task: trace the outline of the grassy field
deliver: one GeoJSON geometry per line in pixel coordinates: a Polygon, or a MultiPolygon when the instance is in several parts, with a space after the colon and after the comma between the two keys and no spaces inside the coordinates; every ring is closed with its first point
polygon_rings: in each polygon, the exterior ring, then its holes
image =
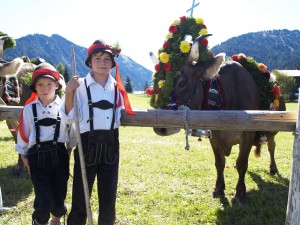
{"type": "MultiPolygon", "coordinates": [[[[117,225],[191,225],[196,224],[243,225],[284,225],[286,211],[293,145],[294,137],[291,132],[280,132],[276,137],[277,147],[275,156],[280,173],[272,177],[269,173],[269,155],[265,145],[263,148],[261,158],[256,158],[250,153],[248,171],[245,178],[248,192],[249,202],[242,204],[236,204],[233,200],[237,178],[237,172],[234,166],[238,153],[237,145],[233,148],[232,153],[226,160],[225,176],[226,188],[226,199],[215,199],[211,197],[216,177],[216,171],[214,165],[214,157],[208,139],[204,139],[200,142],[194,137],[189,137],[190,147],[189,151],[184,150],[185,144],[185,135],[183,131],[173,136],[161,137],[156,135],[151,128],[129,127],[120,127],[121,156],[119,182],[117,201],[117,225]]],[[[0,140],[0,182],[3,198],[4,207],[16,207],[12,210],[0,215],[0,225],[26,225],[30,224],[34,196],[31,182],[27,174],[17,178],[11,175],[16,165],[17,154],[14,150],[14,142],[4,122],[0,122],[1,135],[0,140]]],[[[133,109],[150,109],[148,96],[143,95],[129,95],[133,109]]],[[[94,221],[96,221],[98,208],[97,203],[96,188],[94,188],[91,200],[94,221]]],[[[68,194],[66,203],[70,211],[72,177],[70,176],[68,194]]],[[[288,103],[288,110],[297,110],[299,106],[295,103],[288,103]]],[[[73,160],[71,160],[71,168],[73,165],[73,160]]]]}

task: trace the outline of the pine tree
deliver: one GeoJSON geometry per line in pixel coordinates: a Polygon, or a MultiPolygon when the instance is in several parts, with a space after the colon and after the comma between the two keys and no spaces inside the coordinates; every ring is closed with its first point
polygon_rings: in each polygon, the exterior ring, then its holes
{"type": "Polygon", "coordinates": [[[58,72],[62,75],[63,75],[64,78],[66,83],[69,81],[70,77],[69,73],[66,67],[61,64],[63,63],[59,63],[56,68],[58,72]]]}
{"type": "Polygon", "coordinates": [[[149,87],[149,86],[147,81],[145,82],[144,91],[149,87]]]}
{"type": "Polygon", "coordinates": [[[125,88],[128,93],[132,93],[133,92],[132,85],[130,78],[127,76],[125,86],[125,88]]]}

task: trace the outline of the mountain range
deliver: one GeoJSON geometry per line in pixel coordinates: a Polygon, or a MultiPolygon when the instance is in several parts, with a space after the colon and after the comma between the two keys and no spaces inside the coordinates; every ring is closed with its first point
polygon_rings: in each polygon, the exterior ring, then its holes
{"type": "MultiPolygon", "coordinates": [[[[71,74],[72,69],[71,62],[71,46],[74,46],[75,57],[76,61],[76,71],[78,75],[82,77],[86,75],[90,70],[84,63],[86,56],[87,49],[73,43],[59,35],[54,34],[49,37],[45,35],[41,34],[34,34],[32,35],[28,35],[18,39],[15,39],[17,44],[16,44],[15,48],[10,48],[5,50],[3,57],[6,60],[11,60],[17,57],[26,56],[30,58],[39,57],[43,58],[47,62],[52,63],[50,64],[57,66],[60,62],[69,72],[71,74]]],[[[119,65],[119,69],[124,85],[128,75],[130,79],[132,85],[133,91],[140,91],[145,89],[146,81],[149,86],[152,82],[152,72],[134,61],[129,57],[125,55],[120,54],[118,58],[116,59],[119,65]]],[[[114,77],[115,74],[115,69],[112,69],[111,72],[114,77]]]]}
{"type": "MultiPolygon", "coordinates": [[[[285,70],[291,70],[300,69],[300,30],[273,30],[249,33],[233,37],[222,43],[211,48],[211,50],[215,55],[224,51],[228,57],[234,54],[242,53],[253,58],[258,62],[261,62],[268,66],[268,70],[271,71],[274,69],[285,70]]],[[[71,75],[71,50],[70,46],[74,46],[77,74],[84,76],[90,71],[84,64],[87,49],[71,42],[58,34],[53,34],[50,37],[42,34],[31,34],[26,36],[16,39],[16,47],[5,50],[3,58],[6,60],[11,60],[17,57],[24,56],[28,56],[30,59],[38,56],[44,59],[48,62],[56,66],[60,63],[66,67],[71,75]]],[[[128,56],[121,54],[117,59],[124,84],[128,76],[130,80],[134,91],[144,91],[146,84],[151,85],[152,81],[152,72],[141,65],[137,63],[128,56]]],[[[116,72],[112,70],[113,76],[116,72]]]]}

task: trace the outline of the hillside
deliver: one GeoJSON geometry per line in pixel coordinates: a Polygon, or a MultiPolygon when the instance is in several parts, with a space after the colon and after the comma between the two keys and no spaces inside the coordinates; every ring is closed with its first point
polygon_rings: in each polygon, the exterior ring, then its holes
{"type": "MultiPolygon", "coordinates": [[[[285,30],[275,30],[256,32],[244,34],[236,37],[233,37],[222,43],[211,48],[212,51],[215,55],[224,51],[228,57],[238,53],[244,53],[245,55],[253,57],[256,61],[261,62],[268,66],[268,70],[272,71],[273,69],[284,70],[291,70],[300,69],[300,30],[294,30],[292,31],[284,29],[285,30]]],[[[66,67],[71,75],[71,65],[70,46],[73,45],[75,50],[76,58],[77,73],[81,76],[85,76],[89,70],[84,64],[87,49],[69,41],[59,35],[55,34],[49,37],[41,34],[33,34],[15,40],[17,44],[14,49],[7,49],[4,53],[3,59],[10,60],[25,55],[31,58],[39,56],[49,62],[56,66],[61,63],[66,67]]],[[[139,91],[144,90],[146,82],[150,85],[152,84],[152,72],[134,61],[128,56],[121,54],[117,59],[122,77],[124,83],[128,75],[132,83],[133,91],[139,91]]],[[[116,72],[112,70],[113,76],[116,72]]]]}
{"type": "Polygon", "coordinates": [[[273,30],[249,33],[228,39],[227,41],[223,42],[219,45],[215,46],[211,49],[215,55],[222,52],[225,52],[227,56],[232,56],[233,54],[244,53],[245,55],[253,57],[256,61],[261,62],[268,66],[268,70],[278,69],[283,70],[291,70],[300,69],[300,30],[294,30],[292,31],[284,29],[285,30],[273,30]]]}
{"type": "MultiPolygon", "coordinates": [[[[28,35],[22,38],[16,39],[16,47],[12,49],[11,48],[6,50],[3,57],[6,60],[11,60],[17,57],[24,56],[28,56],[29,58],[40,57],[44,59],[52,64],[56,66],[61,62],[67,69],[71,75],[71,45],[73,45],[75,53],[76,61],[76,65],[77,73],[81,76],[85,76],[89,72],[89,68],[84,64],[86,57],[86,53],[87,49],[83,47],[79,46],[56,34],[49,37],[45,35],[39,34],[35,34],[33,35],[28,35]]],[[[139,91],[144,90],[146,82],[150,85],[152,82],[151,75],[152,77],[152,72],[134,61],[129,57],[121,53],[117,60],[122,78],[125,83],[127,76],[130,78],[132,85],[134,91],[139,91]]],[[[111,74],[115,75],[115,70],[113,69],[111,74]]]]}

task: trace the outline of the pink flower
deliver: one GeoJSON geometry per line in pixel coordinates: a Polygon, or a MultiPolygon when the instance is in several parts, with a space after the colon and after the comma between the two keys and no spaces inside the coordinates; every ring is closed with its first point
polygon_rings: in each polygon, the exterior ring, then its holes
{"type": "Polygon", "coordinates": [[[154,67],[157,72],[158,72],[162,69],[161,68],[159,64],[156,64],[155,67],[154,67]]]}
{"type": "Polygon", "coordinates": [[[166,42],[163,44],[163,48],[168,48],[170,46],[170,42],[166,42]]]}
{"type": "Polygon", "coordinates": [[[171,64],[170,63],[166,63],[164,66],[165,71],[168,72],[171,70],[171,64]]]}
{"type": "Polygon", "coordinates": [[[205,37],[204,39],[201,39],[200,42],[202,46],[202,47],[206,48],[208,45],[208,41],[205,37]]]}
{"type": "Polygon", "coordinates": [[[154,92],[152,88],[148,88],[145,90],[146,94],[149,94],[147,95],[152,96],[154,92]]]}
{"type": "Polygon", "coordinates": [[[186,21],[186,16],[182,16],[181,18],[180,16],[180,21],[182,22],[186,21]]]}
{"type": "Polygon", "coordinates": [[[177,26],[175,25],[171,25],[169,28],[169,32],[172,33],[176,33],[177,31],[177,26]]]}
{"type": "Polygon", "coordinates": [[[202,29],[207,29],[206,25],[202,24],[199,24],[199,27],[202,29]]]}

